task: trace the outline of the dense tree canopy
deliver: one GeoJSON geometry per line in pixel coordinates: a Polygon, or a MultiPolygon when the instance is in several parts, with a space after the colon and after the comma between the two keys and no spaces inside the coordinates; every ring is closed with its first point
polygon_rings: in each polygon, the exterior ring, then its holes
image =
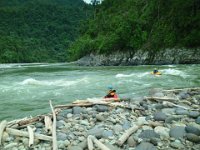
{"type": "Polygon", "coordinates": [[[66,61],[67,49],[69,44],[75,40],[79,34],[79,30],[78,30],[81,20],[84,20],[90,16],[93,15],[92,11],[93,11],[92,7],[86,4],[81,0],[1,0],[0,3],[0,63],[4,63],[31,62],[51,62],[66,61]]]}
{"type": "Polygon", "coordinates": [[[178,0],[104,0],[101,5],[95,5],[95,14],[93,18],[89,20],[81,30],[81,36],[71,45],[70,50],[70,55],[68,59],[75,60],[89,53],[104,54],[110,54],[119,51],[129,52],[133,53],[139,49],[152,52],[152,54],[159,50],[167,48],[195,48],[200,46],[199,40],[200,38],[200,5],[199,0],[184,0],[186,1],[178,0]]]}

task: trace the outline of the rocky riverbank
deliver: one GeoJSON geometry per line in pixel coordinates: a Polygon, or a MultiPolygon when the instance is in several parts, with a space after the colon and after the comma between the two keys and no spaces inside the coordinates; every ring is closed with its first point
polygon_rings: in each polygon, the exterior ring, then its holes
{"type": "Polygon", "coordinates": [[[177,64],[200,64],[200,49],[186,49],[182,48],[184,49],[168,49],[157,51],[155,52],[139,50],[134,52],[116,52],[112,54],[108,55],[101,55],[91,54],[84,57],[78,60],[76,63],[81,66],[120,66],[141,65],[156,65],[177,64]]]}
{"type": "MultiPolygon", "coordinates": [[[[171,90],[153,89],[149,91],[148,97],[131,99],[130,101],[114,102],[106,102],[98,103],[89,101],[85,101],[74,104],[54,107],[57,113],[56,134],[57,132],[57,145],[59,150],[88,150],[88,136],[92,135],[95,150],[100,149],[99,144],[95,142],[96,140],[105,146],[103,149],[109,150],[165,150],[178,149],[187,150],[200,150],[200,88],[195,88],[193,89],[179,89],[171,90]]],[[[4,124],[2,120],[0,127],[0,137],[3,131],[1,142],[1,149],[10,150],[25,150],[29,149],[40,150],[52,150],[52,128],[47,130],[48,125],[45,125],[45,115],[34,118],[10,122],[4,125],[7,127],[1,131],[4,124]],[[32,128],[33,132],[36,134],[32,144],[30,142],[29,135],[27,126],[32,128]],[[19,130],[21,134],[18,135],[11,130],[19,130]],[[42,134],[46,137],[41,137],[42,134]]]]}

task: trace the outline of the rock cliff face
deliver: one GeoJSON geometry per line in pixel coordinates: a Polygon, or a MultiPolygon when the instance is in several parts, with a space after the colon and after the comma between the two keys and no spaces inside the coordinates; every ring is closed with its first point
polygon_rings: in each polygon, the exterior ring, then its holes
{"type": "Polygon", "coordinates": [[[133,53],[128,53],[117,52],[113,54],[109,55],[98,55],[92,54],[85,56],[77,61],[77,64],[81,66],[120,66],[139,65],[151,65],[156,64],[154,65],[174,64],[200,64],[200,50],[199,48],[197,49],[166,49],[155,53],[139,50],[137,52],[133,53]]]}

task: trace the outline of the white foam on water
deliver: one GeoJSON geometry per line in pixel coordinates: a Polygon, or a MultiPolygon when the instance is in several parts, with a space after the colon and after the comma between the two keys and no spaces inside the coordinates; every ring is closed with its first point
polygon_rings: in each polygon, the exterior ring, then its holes
{"type": "Polygon", "coordinates": [[[84,77],[85,78],[74,80],[70,80],[72,81],[63,79],[59,80],[41,80],[43,81],[37,80],[32,78],[26,79],[19,84],[23,85],[33,85],[48,86],[62,86],[67,87],[72,85],[76,85],[82,82],[86,83],[90,82],[88,80],[88,78],[84,77]]]}
{"type": "Polygon", "coordinates": [[[162,74],[171,75],[180,76],[184,78],[188,77],[190,75],[188,75],[182,71],[176,69],[172,69],[171,68],[162,70],[161,71],[162,74]]]}
{"type": "Polygon", "coordinates": [[[118,74],[114,77],[119,78],[123,78],[136,77],[143,77],[150,74],[149,72],[144,72],[146,73],[139,73],[125,74],[118,74]]]}

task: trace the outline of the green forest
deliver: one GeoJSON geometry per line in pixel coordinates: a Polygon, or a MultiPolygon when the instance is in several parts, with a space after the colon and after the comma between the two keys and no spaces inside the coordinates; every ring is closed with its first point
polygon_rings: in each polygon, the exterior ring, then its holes
{"type": "Polygon", "coordinates": [[[97,4],[97,0],[93,0],[93,5],[86,4],[81,0],[0,0],[0,63],[18,63],[41,62],[63,62],[76,60],[90,53],[99,54],[104,54],[109,55],[117,51],[124,52],[129,52],[133,54],[138,50],[150,51],[153,54],[160,50],[167,48],[198,48],[200,45],[200,5],[199,0],[115,0],[103,0],[102,4],[97,4]]]}
{"type": "Polygon", "coordinates": [[[14,63],[45,62],[62,62],[66,61],[67,54],[67,50],[70,44],[78,37],[79,33],[79,28],[82,21],[90,17],[93,13],[93,8],[85,3],[81,0],[1,0],[0,3],[0,63],[14,63]]]}
{"type": "Polygon", "coordinates": [[[90,53],[107,55],[117,52],[115,51],[128,52],[133,55],[138,50],[149,51],[152,55],[161,50],[168,48],[198,48],[200,45],[199,38],[200,40],[200,4],[199,0],[129,0],[104,0],[101,5],[96,5],[93,18],[86,22],[84,27],[80,29],[80,37],[70,46],[68,58],[71,60],[75,60],[90,53]]]}

